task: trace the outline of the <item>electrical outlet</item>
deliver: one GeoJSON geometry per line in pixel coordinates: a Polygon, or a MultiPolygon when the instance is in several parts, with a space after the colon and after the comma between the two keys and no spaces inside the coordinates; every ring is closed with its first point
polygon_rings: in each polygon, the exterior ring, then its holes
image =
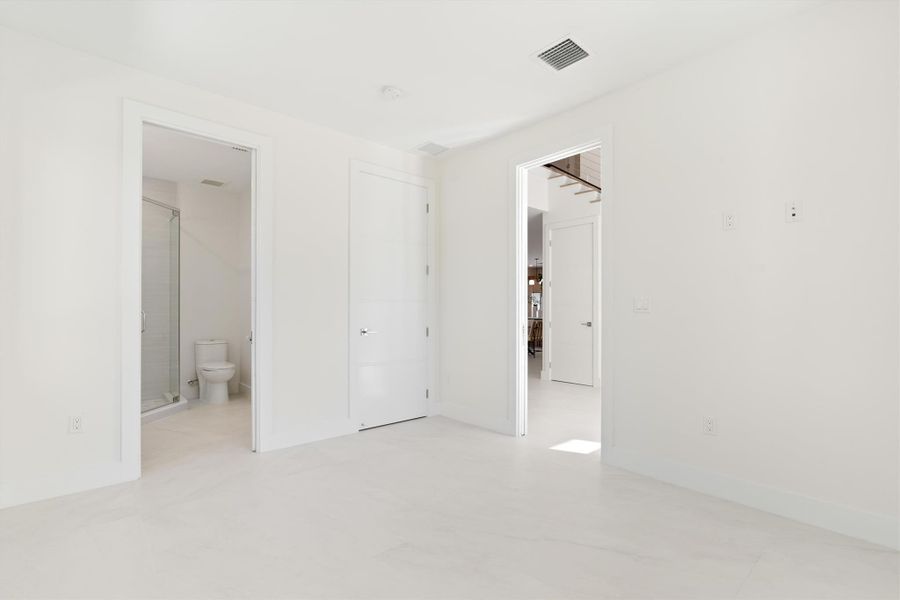
{"type": "Polygon", "coordinates": [[[702,432],[706,435],[717,435],[717,424],[715,418],[710,416],[705,416],[707,417],[703,417],[702,424],[702,432]]]}
{"type": "Polygon", "coordinates": [[[724,212],[722,215],[722,226],[724,231],[734,230],[736,227],[736,217],[734,213],[730,212],[724,212]]]}
{"type": "Polygon", "coordinates": [[[83,433],[83,418],[79,415],[74,416],[69,416],[69,433],[83,433]]]}
{"type": "Polygon", "coordinates": [[[802,218],[802,207],[800,201],[790,201],[785,203],[785,221],[788,223],[800,222],[802,218]]]}

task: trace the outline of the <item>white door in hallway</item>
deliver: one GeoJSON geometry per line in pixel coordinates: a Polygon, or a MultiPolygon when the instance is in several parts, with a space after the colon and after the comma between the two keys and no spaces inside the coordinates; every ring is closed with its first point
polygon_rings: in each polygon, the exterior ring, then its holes
{"type": "Polygon", "coordinates": [[[427,315],[428,207],[431,188],[427,180],[371,165],[354,161],[351,178],[350,253],[350,326],[349,339],[350,361],[350,413],[360,430],[425,416],[427,412],[427,315]]]}
{"type": "Polygon", "coordinates": [[[549,298],[550,318],[550,370],[551,380],[586,385],[594,385],[594,340],[595,272],[595,227],[593,223],[576,224],[551,226],[549,230],[550,276],[549,298]]]}

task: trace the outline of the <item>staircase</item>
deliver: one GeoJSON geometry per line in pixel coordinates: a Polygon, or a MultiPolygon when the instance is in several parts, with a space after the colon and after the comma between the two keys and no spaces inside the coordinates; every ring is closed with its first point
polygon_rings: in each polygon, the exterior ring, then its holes
{"type": "Polygon", "coordinates": [[[583,199],[590,203],[601,202],[599,149],[593,150],[544,165],[548,169],[552,172],[549,178],[551,185],[556,184],[563,188],[571,188],[572,195],[577,199],[583,199]]]}

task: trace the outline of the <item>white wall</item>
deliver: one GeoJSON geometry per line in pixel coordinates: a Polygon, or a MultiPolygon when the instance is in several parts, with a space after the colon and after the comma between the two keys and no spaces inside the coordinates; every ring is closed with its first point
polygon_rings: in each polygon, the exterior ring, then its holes
{"type": "Polygon", "coordinates": [[[266,135],[273,139],[275,212],[273,413],[275,445],[285,445],[353,432],[347,413],[348,164],[352,157],[421,175],[433,175],[430,160],[367,142],[0,28],[0,275],[0,313],[4,320],[0,342],[0,507],[121,481],[120,430],[120,232],[123,98],[130,98],[266,135]],[[84,416],[84,434],[67,435],[67,417],[74,414],[84,416]]]}
{"type": "Polygon", "coordinates": [[[613,130],[614,182],[603,217],[604,265],[610,266],[611,306],[604,305],[604,327],[612,323],[612,356],[604,346],[604,365],[614,365],[607,398],[615,438],[604,438],[604,460],[686,485],[887,544],[896,543],[898,499],[898,72],[897,5],[889,2],[825,3],[741,42],[508,136],[445,156],[442,165],[442,395],[445,414],[503,431],[513,431],[509,384],[509,274],[512,268],[510,164],[530,148],[542,153],[590,141],[602,129],[613,130]],[[802,200],[805,213],[801,223],[785,223],[784,202],[802,200]],[[652,314],[633,314],[633,296],[651,296],[652,314]],[[706,414],[718,419],[719,435],[702,435],[700,424],[706,414]],[[722,230],[722,211],[736,212],[738,228],[722,230]]]}
{"type": "Polygon", "coordinates": [[[548,169],[541,167],[535,167],[528,170],[527,175],[527,202],[529,207],[545,211],[549,210],[548,187],[548,178],[551,174],[548,169]]]}
{"type": "Polygon", "coordinates": [[[250,199],[248,195],[197,183],[177,183],[177,204],[181,212],[181,314],[180,392],[185,398],[194,399],[199,396],[199,385],[189,386],[187,382],[197,378],[194,342],[200,339],[225,339],[228,343],[228,360],[236,365],[236,375],[229,383],[229,393],[234,394],[239,391],[240,376],[246,369],[242,356],[245,340],[250,331],[249,285],[250,271],[249,219],[250,199]]]}

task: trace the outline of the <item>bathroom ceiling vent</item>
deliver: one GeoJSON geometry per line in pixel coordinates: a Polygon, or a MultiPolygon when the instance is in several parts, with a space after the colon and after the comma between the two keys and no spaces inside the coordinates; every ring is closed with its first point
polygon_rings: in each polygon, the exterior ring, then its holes
{"type": "Polygon", "coordinates": [[[221,187],[226,184],[225,183],[221,181],[213,180],[209,179],[205,179],[200,182],[203,184],[208,185],[216,187],[221,187]]]}
{"type": "Polygon", "coordinates": [[[428,142],[418,147],[418,150],[433,156],[436,156],[448,150],[449,148],[433,142],[428,142]]]}
{"type": "Polygon", "coordinates": [[[537,57],[545,63],[558,71],[568,67],[577,62],[589,56],[589,53],[571,39],[568,38],[539,53],[537,57]]]}

